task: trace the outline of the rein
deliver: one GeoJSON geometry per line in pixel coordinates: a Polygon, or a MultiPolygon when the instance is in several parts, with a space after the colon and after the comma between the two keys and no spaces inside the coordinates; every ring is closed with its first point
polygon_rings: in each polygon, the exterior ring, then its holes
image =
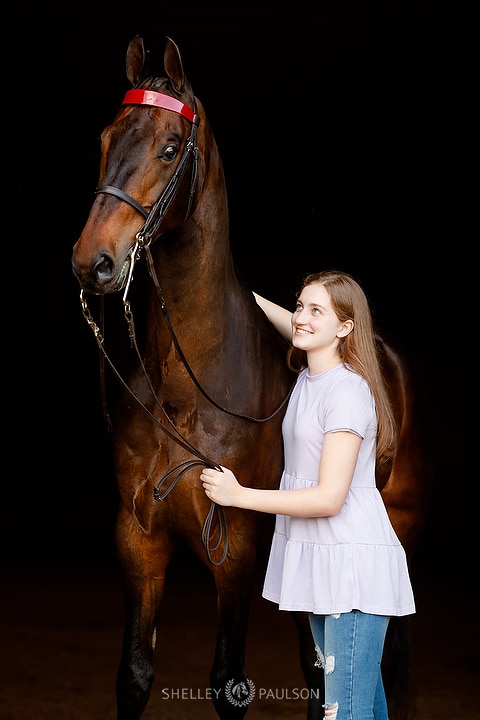
{"type": "MultiPolygon", "coordinates": [[[[159,429],[188,452],[196,456],[198,460],[188,460],[173,468],[160,479],[153,488],[154,500],[163,501],[174,488],[177,483],[188,470],[196,466],[206,466],[217,470],[221,470],[220,466],[205,456],[186,439],[175,426],[163,407],[159,402],[141,357],[136,340],[133,318],[130,311],[129,304],[124,295],[125,315],[129,328],[129,335],[157,406],[159,407],[164,417],[176,434],[170,431],[141,401],[121,375],[106,351],[104,344],[104,338],[100,329],[93,319],[85,299],[83,290],[81,290],[80,297],[83,315],[93,332],[102,355],[123,387],[159,429]],[[176,471],[177,473],[166,489],[161,489],[176,471]]],[[[228,551],[228,535],[225,509],[212,501],[202,529],[202,541],[209,560],[214,565],[221,565],[225,559],[228,551]],[[212,546],[210,542],[215,511],[218,517],[218,538],[216,543],[212,546]],[[221,558],[217,561],[212,558],[212,551],[217,550],[225,536],[224,547],[221,558]]],[[[106,409],[104,384],[102,382],[102,397],[108,424],[111,430],[111,422],[106,409]]]]}
{"type": "Polygon", "coordinates": [[[155,270],[151,253],[150,248],[146,246],[145,250],[148,264],[149,273],[156,289],[162,311],[168,328],[176,349],[190,377],[201,394],[215,407],[224,413],[240,419],[245,419],[255,423],[263,423],[268,421],[277,415],[286,404],[293,390],[293,386],[277,408],[269,416],[262,418],[257,418],[244,414],[231,411],[217,403],[204,389],[200,384],[186,358],[181,347],[171,322],[155,270]]]}

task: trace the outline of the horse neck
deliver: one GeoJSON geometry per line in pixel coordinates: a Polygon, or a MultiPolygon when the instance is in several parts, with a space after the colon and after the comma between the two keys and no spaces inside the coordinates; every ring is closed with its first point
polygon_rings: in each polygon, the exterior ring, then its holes
{"type": "MultiPolygon", "coordinates": [[[[224,323],[220,322],[231,302],[237,302],[242,290],[236,278],[229,237],[228,208],[222,172],[220,168],[216,184],[211,178],[200,186],[200,192],[192,217],[165,238],[160,237],[151,247],[153,263],[160,291],[154,287],[151,292],[157,297],[160,293],[167,313],[175,329],[182,337],[182,343],[195,342],[199,328],[204,333],[209,327],[220,336],[224,323]]],[[[148,326],[151,330],[151,342],[164,352],[171,343],[169,334],[165,332],[165,324],[159,316],[159,298],[152,297],[150,305],[151,316],[148,326]]]]}

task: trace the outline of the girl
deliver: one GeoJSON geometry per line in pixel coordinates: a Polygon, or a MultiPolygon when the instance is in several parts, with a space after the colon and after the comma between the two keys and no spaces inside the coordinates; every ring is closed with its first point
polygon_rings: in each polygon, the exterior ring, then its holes
{"type": "Polygon", "coordinates": [[[388,461],[396,451],[397,432],[380,367],[370,310],[363,290],[351,276],[343,272],[331,271],[306,276],[293,314],[256,294],[255,298],[277,330],[291,341],[288,362],[299,372],[282,425],[285,463],[279,490],[260,490],[242,486],[230,469],[204,469],[200,475],[207,497],[217,504],[276,514],[276,522],[262,595],[283,610],[308,612],[319,666],[323,668],[325,681],[325,717],[329,720],[388,720],[388,711],[380,667],[389,618],[416,612],[405,552],[394,531],[374,479],[376,462],[388,461]]]}

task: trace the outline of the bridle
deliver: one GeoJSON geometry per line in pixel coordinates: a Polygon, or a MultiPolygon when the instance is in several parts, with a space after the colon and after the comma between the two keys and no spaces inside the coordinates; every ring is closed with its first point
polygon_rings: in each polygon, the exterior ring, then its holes
{"type": "Polygon", "coordinates": [[[136,200],[121,189],[111,185],[104,185],[96,189],[96,194],[111,194],[128,203],[142,215],[145,220],[144,224],[137,233],[136,239],[140,247],[149,245],[157,233],[183,178],[191,154],[192,156],[192,168],[188,204],[184,221],[189,217],[192,207],[198,173],[197,129],[200,119],[198,113],[186,105],[166,94],[148,90],[132,89],[125,94],[122,104],[147,105],[170,110],[187,118],[191,123],[191,133],[187,140],[180,160],[175,171],[161,195],[153,205],[149,212],[136,200]]]}
{"type": "MultiPolygon", "coordinates": [[[[105,349],[104,338],[99,326],[95,323],[87,305],[83,288],[80,293],[80,298],[83,315],[93,331],[101,352],[101,358],[107,362],[125,390],[130,394],[157,426],[175,442],[195,456],[198,460],[188,460],[173,468],[156,483],[153,490],[154,499],[163,501],[184,474],[194,466],[205,466],[220,470],[220,466],[205,456],[186,439],[175,426],[158,399],[145,367],[137,343],[133,315],[127,297],[132,279],[135,262],[140,259],[141,251],[145,251],[149,273],[153,281],[164,317],[176,349],[191,379],[206,399],[218,409],[232,416],[258,423],[263,423],[273,418],[286,404],[293,389],[293,385],[276,410],[267,417],[259,419],[230,411],[216,403],[203,389],[186,359],[172,325],[155,270],[150,245],[155,238],[184,176],[190,157],[193,159],[187,208],[184,221],[191,215],[198,174],[197,128],[201,119],[196,112],[171,96],[149,90],[134,89],[127,92],[121,104],[134,104],[151,105],[179,113],[191,122],[191,132],[186,142],[181,159],[160,197],[156,200],[149,212],[133,197],[121,189],[111,185],[102,185],[96,190],[96,194],[110,194],[131,205],[145,220],[128,255],[128,270],[120,289],[124,289],[123,301],[125,317],[128,325],[131,344],[134,348],[153,397],[172,430],[167,429],[158,419],[140,400],[121,376],[105,349]],[[163,486],[173,476],[170,484],[163,490],[163,486]]],[[[228,551],[228,535],[224,508],[212,502],[202,530],[202,540],[210,562],[216,566],[224,562],[228,551]],[[216,510],[218,517],[218,537],[214,546],[210,545],[211,527],[216,510]],[[219,547],[223,540],[224,546],[220,561],[214,561],[211,552],[219,547]]],[[[105,385],[103,381],[102,394],[104,414],[108,427],[112,429],[105,398],[105,385]]]]}

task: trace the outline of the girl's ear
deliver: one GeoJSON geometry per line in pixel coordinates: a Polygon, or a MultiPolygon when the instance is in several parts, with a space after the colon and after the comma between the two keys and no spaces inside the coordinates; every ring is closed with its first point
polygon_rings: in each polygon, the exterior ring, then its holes
{"type": "Polygon", "coordinates": [[[345,337],[353,330],[354,324],[353,320],[348,320],[343,323],[341,328],[337,334],[338,337],[345,337]]]}

